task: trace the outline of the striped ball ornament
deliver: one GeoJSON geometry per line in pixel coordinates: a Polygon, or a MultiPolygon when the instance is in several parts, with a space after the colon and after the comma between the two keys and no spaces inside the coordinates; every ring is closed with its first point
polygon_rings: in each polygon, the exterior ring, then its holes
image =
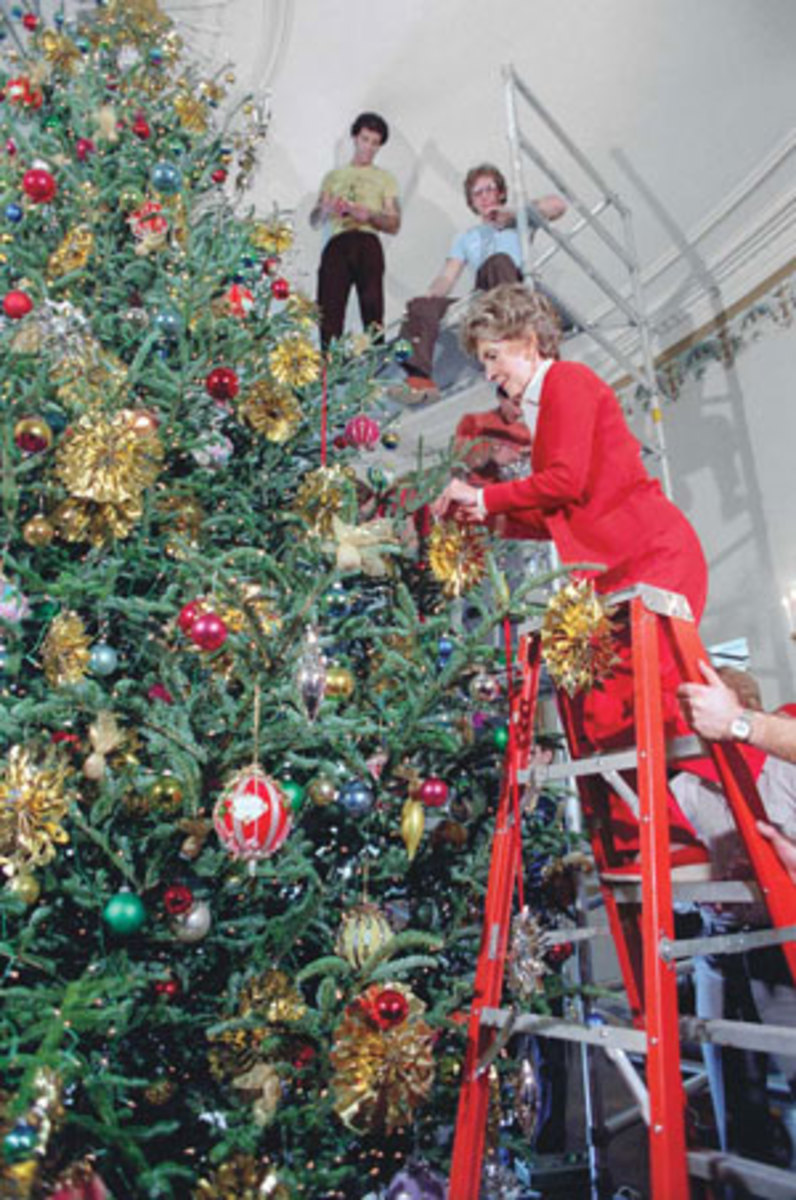
{"type": "Polygon", "coordinates": [[[291,829],[290,805],[280,786],[256,766],[250,766],[237,773],[227,785],[216,803],[213,813],[214,826],[220,840],[232,856],[250,862],[267,857],[276,852],[286,839],[291,829]]]}
{"type": "Polygon", "coordinates": [[[337,954],[346,959],[353,968],[359,969],[364,962],[389,942],[394,936],[390,923],[382,911],[375,904],[364,902],[350,909],[344,914],[336,938],[335,947],[337,954]]]}

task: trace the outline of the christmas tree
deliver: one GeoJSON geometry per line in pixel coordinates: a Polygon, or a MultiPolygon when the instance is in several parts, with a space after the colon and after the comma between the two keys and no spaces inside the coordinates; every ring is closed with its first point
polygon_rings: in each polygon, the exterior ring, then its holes
{"type": "MultiPolygon", "coordinates": [[[[487,634],[509,614],[509,594],[486,546],[471,532],[440,528],[428,539],[414,516],[440,481],[429,470],[398,487],[384,470],[361,471],[368,445],[395,438],[374,419],[382,346],[351,338],[321,361],[313,305],[289,283],[290,225],[275,211],[265,219],[243,209],[265,123],[255,99],[229,115],[220,76],[202,79],[182,58],[178,35],[153,0],[113,0],[77,22],[20,8],[5,18],[0,150],[2,202],[2,466],[0,842],[3,984],[0,1041],[3,1196],[144,1197],[366,1196],[413,1172],[433,1195],[449,1155],[462,1043],[460,1014],[468,1004],[506,728],[502,657],[487,634]],[[453,621],[450,597],[470,588],[467,633],[453,621]]],[[[531,581],[512,600],[516,613],[532,591],[531,581]]]]}

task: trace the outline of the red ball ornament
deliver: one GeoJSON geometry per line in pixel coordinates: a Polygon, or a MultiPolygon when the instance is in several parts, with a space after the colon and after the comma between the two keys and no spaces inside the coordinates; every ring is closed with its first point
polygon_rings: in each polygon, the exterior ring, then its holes
{"type": "Polygon", "coordinates": [[[272,855],[283,844],[291,829],[290,807],[279,785],[255,765],[239,772],[225,788],[213,811],[214,826],[219,839],[232,856],[250,862],[272,855]]]}
{"type": "Polygon", "coordinates": [[[149,700],[153,702],[157,700],[170,705],[174,703],[174,699],[170,692],[161,683],[156,683],[149,688],[147,694],[149,700]]]}
{"type": "Polygon", "coordinates": [[[386,988],[376,995],[372,1003],[371,1014],[372,1018],[379,1027],[384,1030],[396,1027],[404,1022],[409,1012],[409,1003],[404,994],[396,989],[386,988]]]}
{"type": "Polygon", "coordinates": [[[7,155],[11,157],[15,156],[17,152],[17,147],[15,142],[12,138],[8,138],[6,142],[5,147],[7,155]]]}
{"type": "Polygon", "coordinates": [[[235,397],[239,389],[239,381],[236,372],[228,367],[220,366],[212,369],[207,376],[205,382],[206,389],[210,396],[217,400],[229,400],[235,397]]]}
{"type": "Polygon", "coordinates": [[[449,791],[447,783],[438,777],[430,777],[424,780],[419,789],[419,798],[424,805],[428,807],[441,807],[447,802],[449,791]]]}
{"type": "Polygon", "coordinates": [[[262,265],[263,274],[268,275],[272,275],[279,269],[281,258],[272,255],[265,258],[262,265]]]}
{"type": "Polygon", "coordinates": [[[79,162],[85,162],[96,149],[94,142],[89,138],[81,138],[76,139],[75,148],[75,153],[76,157],[79,162]]]}
{"type": "Polygon", "coordinates": [[[224,621],[213,612],[206,612],[198,617],[190,627],[188,635],[195,644],[203,651],[211,652],[220,648],[226,640],[228,635],[228,630],[224,621]]]}
{"type": "Polygon", "coordinates": [[[24,28],[29,31],[35,31],[37,28],[39,23],[39,19],[33,12],[26,12],[22,18],[22,23],[24,28]]]}
{"type": "Polygon", "coordinates": [[[12,290],[6,294],[3,300],[3,311],[5,315],[11,319],[16,320],[20,319],[32,311],[33,307],[33,302],[30,296],[26,292],[19,290],[12,290]]]}
{"type": "Polygon", "coordinates": [[[290,294],[290,286],[287,280],[280,276],[273,279],[270,286],[271,293],[276,300],[286,300],[290,294]]]}
{"type": "Polygon", "coordinates": [[[154,990],[156,994],[170,1000],[175,998],[180,994],[181,988],[179,981],[176,979],[169,979],[165,980],[157,980],[154,985],[154,990]]]}
{"type": "Polygon", "coordinates": [[[568,941],[555,944],[548,949],[545,955],[545,961],[552,967],[563,965],[574,953],[574,947],[572,943],[568,941]]]}
{"type": "Polygon", "coordinates": [[[207,608],[202,600],[195,600],[186,604],[181,610],[177,619],[177,623],[179,627],[184,633],[189,634],[191,629],[198,618],[206,612],[207,608]]]}
{"type": "Polygon", "coordinates": [[[53,175],[48,171],[42,168],[31,168],[23,174],[22,187],[24,192],[34,203],[46,203],[53,199],[57,191],[57,184],[53,175]]]}
{"type": "Polygon", "coordinates": [[[131,128],[134,135],[143,141],[149,139],[151,135],[151,128],[147,120],[142,114],[138,114],[133,121],[131,128]]]}
{"type": "Polygon", "coordinates": [[[333,446],[338,450],[343,450],[347,448],[349,444],[345,434],[338,434],[333,439],[333,446]]]}
{"type": "Polygon", "coordinates": [[[227,173],[226,168],[220,167],[211,172],[211,178],[214,183],[223,184],[227,178],[227,173]]]}
{"type": "Polygon", "coordinates": [[[349,444],[361,449],[371,450],[378,444],[380,436],[380,428],[377,422],[364,414],[359,414],[348,421],[345,427],[345,435],[349,444]]]}
{"type": "Polygon", "coordinates": [[[163,895],[163,904],[169,915],[173,916],[185,914],[194,906],[194,896],[190,889],[184,885],[175,884],[166,888],[163,895]]]}
{"type": "Polygon", "coordinates": [[[60,744],[64,745],[73,750],[79,748],[80,744],[80,740],[79,736],[73,733],[65,731],[52,731],[50,741],[56,745],[60,744]]]}

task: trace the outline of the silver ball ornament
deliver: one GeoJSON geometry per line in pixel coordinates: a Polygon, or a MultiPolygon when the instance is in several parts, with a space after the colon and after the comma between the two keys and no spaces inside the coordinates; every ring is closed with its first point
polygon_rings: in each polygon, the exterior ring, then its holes
{"type": "Polygon", "coordinates": [[[89,666],[92,673],[99,676],[110,676],[118,667],[118,654],[112,646],[105,642],[98,642],[91,648],[89,666]]]}
{"type": "Polygon", "coordinates": [[[188,912],[174,917],[171,922],[171,929],[178,941],[187,944],[199,942],[208,934],[212,924],[212,915],[209,905],[205,902],[200,900],[195,903],[188,912]]]}

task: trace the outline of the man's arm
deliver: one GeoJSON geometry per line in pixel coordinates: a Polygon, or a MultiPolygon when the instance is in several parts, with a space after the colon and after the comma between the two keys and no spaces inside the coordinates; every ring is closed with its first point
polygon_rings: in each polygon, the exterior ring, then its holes
{"type": "Polygon", "coordinates": [[[334,196],[331,192],[322,190],[313,208],[310,213],[309,220],[311,227],[316,228],[321,224],[326,217],[333,213],[343,215],[342,209],[345,202],[340,197],[334,196]]]}
{"type": "Polygon", "coordinates": [[[731,738],[731,727],[734,720],[743,714],[749,719],[751,731],[747,742],[765,753],[796,764],[796,721],[791,718],[760,712],[751,712],[743,708],[733,691],[725,685],[716,672],[707,663],[699,663],[700,671],[706,680],[705,684],[687,683],[680,686],[678,696],[686,718],[700,736],[713,740],[726,740],[731,738]]]}
{"type": "Polygon", "coordinates": [[[447,296],[459,278],[465,265],[463,261],[455,258],[447,258],[442,269],[429,286],[426,295],[432,297],[442,297],[447,296]]]}
{"type": "MultiPolygon", "coordinates": [[[[568,207],[566,201],[560,196],[555,193],[532,199],[528,212],[529,221],[533,224],[539,224],[533,220],[535,215],[533,209],[537,210],[547,221],[555,221],[564,215],[568,207]]],[[[490,215],[490,222],[498,228],[510,228],[516,225],[516,211],[506,207],[498,207],[490,215]]]]}
{"type": "Polygon", "coordinates": [[[400,230],[401,216],[398,200],[392,196],[384,199],[383,208],[379,211],[370,209],[366,205],[357,203],[348,203],[342,215],[352,217],[358,224],[365,224],[378,231],[390,234],[395,234],[400,230]]]}

